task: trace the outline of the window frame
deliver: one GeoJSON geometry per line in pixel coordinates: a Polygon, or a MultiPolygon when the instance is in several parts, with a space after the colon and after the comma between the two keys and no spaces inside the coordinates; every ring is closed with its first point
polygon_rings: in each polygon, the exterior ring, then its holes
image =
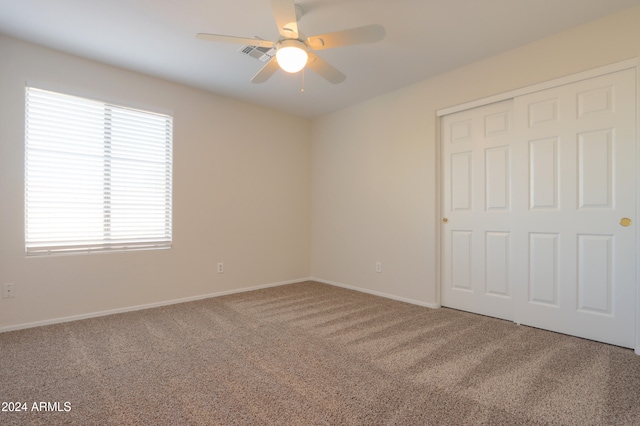
{"type": "MultiPolygon", "coordinates": [[[[132,107],[27,83],[25,87],[25,110],[24,159],[25,163],[24,208],[24,248],[26,257],[33,256],[147,250],[172,249],[173,242],[173,115],[167,113],[132,107]],[[79,102],[74,108],[81,108],[88,105],[95,109],[92,116],[86,118],[91,125],[102,124],[103,130],[101,141],[103,156],[92,154],[92,160],[102,159],[102,170],[93,163],[92,173],[102,172],[102,188],[100,192],[96,191],[96,181],[92,186],[94,198],[102,198],[101,202],[90,205],[91,213],[102,212],[102,228],[99,232],[95,217],[91,225],[90,237],[82,235],[80,231],[69,231],[75,224],[57,227],[46,223],[47,211],[42,218],[29,220],[37,209],[33,205],[34,187],[43,192],[44,184],[34,184],[34,176],[40,172],[42,165],[29,167],[34,154],[44,146],[62,147],[68,151],[51,151],[53,158],[56,154],[82,157],[84,148],[83,141],[77,142],[78,150],[74,151],[55,127],[78,130],[73,123],[65,127],[63,121],[70,120],[68,111],[58,105],[38,112],[62,113],[62,118],[49,120],[50,139],[61,138],[58,142],[35,141],[38,137],[32,137],[34,113],[33,101],[40,95],[51,98],[53,102],[79,102]],[[117,191],[111,187],[114,173],[119,181],[117,191]],[[119,150],[118,157],[111,154],[114,142],[119,150]],[[100,107],[103,111],[101,122],[96,118],[100,107]],[[145,202],[135,199],[135,194],[143,195],[145,202]],[[118,209],[113,199],[120,197],[118,209]],[[59,239],[47,236],[47,232],[59,239]],[[41,148],[34,148],[38,143],[41,148]]],[[[79,189],[75,200],[66,205],[75,204],[78,208],[68,208],[78,216],[85,206],[79,189]]],[[[69,173],[52,171],[55,178],[63,177],[68,180],[64,189],[69,193],[75,192],[74,188],[69,189],[69,173]]],[[[100,145],[100,136],[90,140],[94,148],[100,145]]],[[[58,159],[50,165],[64,166],[64,161],[58,159]]],[[[73,216],[65,217],[67,221],[73,220],[73,216]]],[[[53,218],[53,207],[48,217],[53,218]]],[[[82,183],[73,183],[79,187],[82,183]]]]}

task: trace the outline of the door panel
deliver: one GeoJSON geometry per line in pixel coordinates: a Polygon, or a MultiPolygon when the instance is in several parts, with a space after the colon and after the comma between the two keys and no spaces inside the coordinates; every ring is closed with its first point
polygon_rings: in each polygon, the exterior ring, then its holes
{"type": "Polygon", "coordinates": [[[473,278],[472,255],[472,239],[473,233],[469,231],[452,231],[451,238],[452,284],[453,289],[471,291],[473,278]]]}
{"type": "Polygon", "coordinates": [[[531,210],[540,209],[558,209],[558,193],[559,189],[558,170],[558,142],[557,137],[537,140],[529,141],[529,176],[530,206],[531,210]]]}
{"type": "Polygon", "coordinates": [[[485,268],[486,274],[485,278],[486,292],[488,294],[497,296],[510,297],[509,273],[510,269],[509,263],[510,255],[510,232],[502,232],[488,231],[485,237],[486,246],[485,253],[485,268]]]}
{"type": "Polygon", "coordinates": [[[516,287],[514,318],[516,322],[627,347],[635,347],[635,229],[618,224],[622,217],[636,217],[636,187],[635,70],[626,70],[516,98],[514,102],[514,125],[519,142],[513,146],[514,170],[528,170],[528,177],[514,176],[514,186],[520,188],[528,178],[529,202],[513,197],[513,244],[515,255],[514,281],[528,284],[528,297],[520,293],[522,289],[516,287]]]}
{"type": "Polygon", "coordinates": [[[509,146],[500,146],[502,147],[491,148],[486,150],[485,181],[486,208],[490,211],[503,210],[507,210],[510,205],[510,184],[509,180],[510,168],[509,146]]]}
{"type": "Polygon", "coordinates": [[[467,211],[471,209],[472,189],[472,154],[470,151],[452,154],[451,159],[451,198],[452,202],[451,211],[467,211]]]}
{"type": "Polygon", "coordinates": [[[578,310],[595,312],[608,315],[612,315],[612,285],[613,235],[578,235],[578,310]]]}
{"type": "Polygon", "coordinates": [[[606,129],[578,134],[578,177],[579,209],[592,208],[612,208],[613,173],[612,154],[613,129],[606,129]]]}
{"type": "Polygon", "coordinates": [[[444,256],[442,303],[446,306],[512,320],[513,311],[511,297],[511,262],[510,258],[511,240],[508,218],[511,207],[511,146],[512,134],[511,100],[445,117],[443,123],[444,151],[444,213],[448,221],[444,226],[443,244],[444,256]]]}
{"type": "Polygon", "coordinates": [[[543,304],[551,306],[557,306],[558,296],[558,234],[550,233],[536,233],[530,232],[529,237],[529,294],[528,301],[534,303],[543,304]]]}

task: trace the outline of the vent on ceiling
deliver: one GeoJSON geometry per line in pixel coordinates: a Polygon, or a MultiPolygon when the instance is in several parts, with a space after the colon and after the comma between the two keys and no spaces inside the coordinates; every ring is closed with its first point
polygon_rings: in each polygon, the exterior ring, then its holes
{"type": "Polygon", "coordinates": [[[245,55],[250,56],[264,62],[268,61],[275,56],[276,49],[271,47],[252,46],[244,45],[240,48],[239,52],[245,55]]]}

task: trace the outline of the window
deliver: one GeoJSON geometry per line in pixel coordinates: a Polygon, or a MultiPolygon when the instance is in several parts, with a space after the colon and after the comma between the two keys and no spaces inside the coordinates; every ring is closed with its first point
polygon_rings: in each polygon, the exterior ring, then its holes
{"type": "Polygon", "coordinates": [[[25,243],[27,255],[170,248],[172,243],[172,117],[39,89],[26,87],[25,149],[25,243]]]}

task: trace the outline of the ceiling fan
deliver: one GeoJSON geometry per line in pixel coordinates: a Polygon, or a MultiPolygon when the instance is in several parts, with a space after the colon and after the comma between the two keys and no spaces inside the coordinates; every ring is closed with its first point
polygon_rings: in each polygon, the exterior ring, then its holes
{"type": "Polygon", "coordinates": [[[264,83],[280,68],[289,73],[295,73],[307,66],[328,81],[335,84],[345,81],[345,75],[317,55],[313,51],[345,46],[377,42],[383,39],[385,35],[384,27],[375,24],[334,32],[312,36],[306,38],[298,29],[298,20],[302,15],[303,10],[300,6],[295,4],[295,0],[270,0],[276,22],[281,36],[278,41],[263,40],[258,38],[249,38],[215,34],[199,33],[195,36],[203,40],[238,44],[276,49],[276,55],[265,64],[251,80],[252,83],[264,83]]]}

